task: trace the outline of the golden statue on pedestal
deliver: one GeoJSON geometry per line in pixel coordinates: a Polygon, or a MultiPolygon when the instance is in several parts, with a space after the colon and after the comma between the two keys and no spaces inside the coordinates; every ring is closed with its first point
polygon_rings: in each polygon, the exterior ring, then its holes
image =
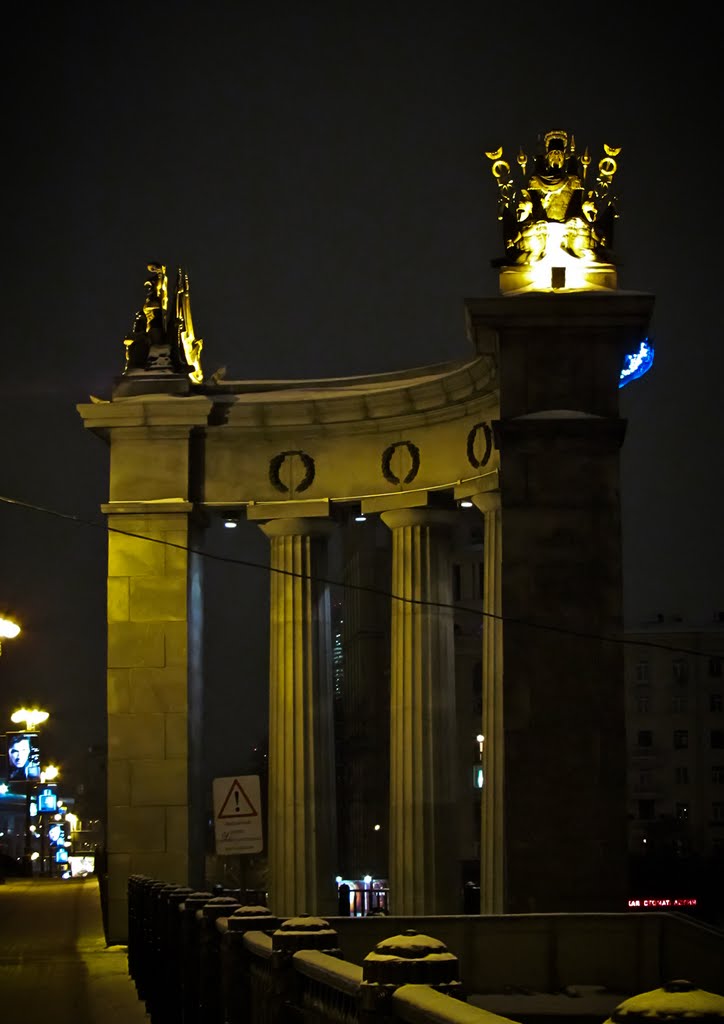
{"type": "Polygon", "coordinates": [[[575,137],[562,130],[551,130],[542,135],[541,150],[534,158],[533,173],[526,179],[528,157],[521,149],[516,159],[523,179],[519,188],[514,183],[509,162],[503,158],[503,147],[486,153],[499,188],[499,219],[502,223],[506,255],[493,261],[493,266],[501,268],[501,288],[503,292],[538,290],[596,290],[616,288],[615,262],[612,249],[614,220],[617,216],[611,185],[617,166],[615,158],[621,150],[606,144],[595,181],[589,186],[586,179],[591,160],[588,149],[580,156],[576,152],[575,137]]]}
{"type": "Polygon", "coordinates": [[[178,267],[174,305],[174,317],[168,317],[168,280],[165,266],[158,261],[152,261],[147,264],[148,277],[144,283],[145,295],[142,307],[135,316],[132,333],[124,339],[126,358],[124,376],[139,376],[143,375],[187,377],[192,383],[200,384],[204,379],[200,361],[203,340],[195,336],[191,312],[189,278],[183,268],[178,267]]]}

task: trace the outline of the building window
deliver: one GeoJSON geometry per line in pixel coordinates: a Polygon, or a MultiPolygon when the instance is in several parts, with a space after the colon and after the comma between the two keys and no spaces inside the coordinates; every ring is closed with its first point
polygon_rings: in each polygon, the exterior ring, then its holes
{"type": "Polygon", "coordinates": [[[675,815],[676,819],[680,821],[684,821],[688,820],[689,812],[689,807],[687,803],[676,803],[675,808],[675,815]]]}
{"type": "Polygon", "coordinates": [[[722,676],[722,659],[719,657],[712,657],[709,661],[709,675],[718,678],[722,676]]]}
{"type": "Polygon", "coordinates": [[[688,698],[684,695],[674,695],[672,698],[672,713],[684,713],[687,711],[688,703],[688,698]]]}
{"type": "Polygon", "coordinates": [[[655,815],[655,801],[651,799],[642,799],[638,801],[638,816],[639,820],[647,821],[653,819],[655,815]]]}
{"type": "Polygon", "coordinates": [[[651,747],[653,744],[653,732],[650,730],[639,730],[637,736],[637,745],[640,747],[651,747]]]}
{"type": "Polygon", "coordinates": [[[640,682],[646,682],[649,678],[649,665],[648,661],[642,660],[637,663],[636,670],[636,680],[640,682]]]}
{"type": "Polygon", "coordinates": [[[724,785],[724,765],[714,765],[711,769],[711,780],[713,784],[724,785]]]}
{"type": "Polygon", "coordinates": [[[643,790],[647,790],[651,788],[652,778],[652,772],[649,770],[642,770],[639,774],[639,787],[643,790]]]}
{"type": "Polygon", "coordinates": [[[636,700],[637,711],[642,713],[646,713],[650,711],[650,696],[638,696],[636,700]]]}
{"type": "Polygon", "coordinates": [[[673,744],[675,749],[684,749],[688,748],[688,730],[675,730],[673,734],[673,744]]]}
{"type": "Polygon", "coordinates": [[[461,565],[456,563],[452,567],[452,578],[453,600],[456,601],[461,601],[461,565]]]}
{"type": "Polygon", "coordinates": [[[688,766],[684,765],[678,765],[675,769],[675,782],[679,785],[687,785],[689,782],[688,766]]]}
{"type": "Polygon", "coordinates": [[[716,801],[712,803],[712,820],[716,822],[724,822],[724,801],[716,801]]]}
{"type": "Polygon", "coordinates": [[[714,749],[724,749],[724,730],[711,730],[710,737],[710,746],[714,749]]]}
{"type": "Polygon", "coordinates": [[[710,696],[710,712],[722,712],[723,708],[723,701],[721,693],[711,693],[710,696]]]}
{"type": "Polygon", "coordinates": [[[673,676],[675,681],[680,684],[685,684],[688,679],[688,663],[683,659],[675,659],[672,664],[673,676]]]}

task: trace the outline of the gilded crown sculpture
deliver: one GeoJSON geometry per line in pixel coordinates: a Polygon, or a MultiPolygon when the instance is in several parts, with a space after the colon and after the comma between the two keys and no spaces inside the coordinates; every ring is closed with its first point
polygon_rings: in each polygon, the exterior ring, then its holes
{"type": "Polygon", "coordinates": [[[516,157],[520,178],[515,182],[510,162],[503,157],[503,147],[486,152],[498,189],[498,218],[502,223],[505,254],[491,262],[500,270],[500,287],[503,294],[531,291],[589,290],[614,290],[617,285],[613,240],[616,200],[611,188],[621,148],[605,144],[595,172],[590,170],[592,159],[587,147],[582,154],[577,153],[574,135],[564,130],[550,130],[540,136],[536,153],[531,161],[521,147],[516,157]],[[533,171],[527,176],[529,161],[533,171]]]}

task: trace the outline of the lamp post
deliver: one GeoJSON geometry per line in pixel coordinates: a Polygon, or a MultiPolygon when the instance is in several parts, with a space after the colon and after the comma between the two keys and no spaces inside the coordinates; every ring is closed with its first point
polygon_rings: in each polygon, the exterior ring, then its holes
{"type": "MultiPolygon", "coordinates": [[[[45,791],[41,791],[38,797],[37,805],[40,840],[40,868],[41,874],[45,874],[47,857],[47,873],[51,878],[53,874],[52,852],[47,839],[46,815],[47,808],[44,802],[45,791]]],[[[40,779],[41,785],[57,780],[61,770],[55,765],[50,764],[41,770],[40,779]]]]}
{"type": "Polygon", "coordinates": [[[2,641],[8,639],[14,639],[21,631],[20,626],[13,620],[0,616],[0,655],[2,652],[2,641]]]}
{"type": "MultiPolygon", "coordinates": [[[[32,876],[31,812],[31,801],[33,790],[33,784],[26,770],[25,783],[25,823],[24,854],[23,858],[25,875],[32,876]]],[[[36,708],[31,709],[21,708],[11,713],[11,721],[16,724],[24,723],[28,733],[47,721],[50,713],[36,708]]],[[[29,758],[26,764],[30,763],[29,758]]]]}

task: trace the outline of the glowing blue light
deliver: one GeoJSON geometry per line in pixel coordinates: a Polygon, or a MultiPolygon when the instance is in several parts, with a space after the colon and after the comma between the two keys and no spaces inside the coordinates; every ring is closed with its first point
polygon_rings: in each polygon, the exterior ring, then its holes
{"type": "Polygon", "coordinates": [[[649,339],[645,339],[641,344],[639,350],[633,354],[629,354],[624,357],[624,365],[620,373],[619,388],[621,388],[630,382],[642,376],[650,369],[653,364],[654,358],[654,347],[649,343],[649,339]]]}

